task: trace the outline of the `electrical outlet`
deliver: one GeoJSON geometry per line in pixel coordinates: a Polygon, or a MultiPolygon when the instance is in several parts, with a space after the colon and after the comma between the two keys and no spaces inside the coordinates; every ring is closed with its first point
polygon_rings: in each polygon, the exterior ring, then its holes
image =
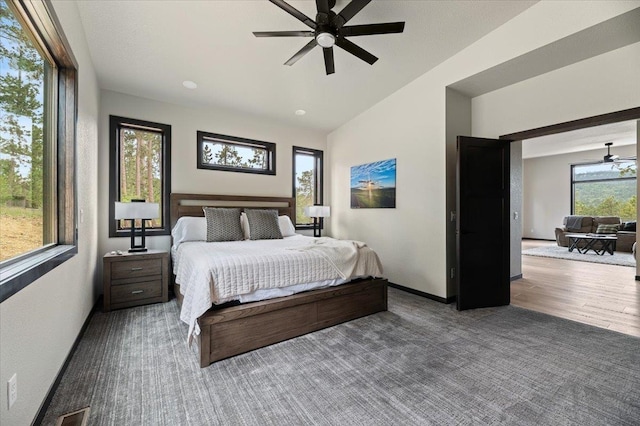
{"type": "Polygon", "coordinates": [[[12,405],[16,402],[17,398],[17,375],[15,372],[14,374],[7,383],[8,393],[8,408],[10,409],[12,405]]]}

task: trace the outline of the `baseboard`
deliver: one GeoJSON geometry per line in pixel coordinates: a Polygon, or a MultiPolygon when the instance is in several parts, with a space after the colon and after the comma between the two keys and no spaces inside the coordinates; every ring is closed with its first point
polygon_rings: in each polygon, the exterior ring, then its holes
{"type": "Polygon", "coordinates": [[[523,278],[523,275],[522,274],[518,274],[510,277],[510,281],[515,281],[523,278]]]}
{"type": "Polygon", "coordinates": [[[389,281],[388,286],[413,294],[443,303],[448,304],[453,303],[456,299],[455,295],[447,298],[444,298],[427,293],[397,284],[390,282],[389,281]]]}
{"type": "Polygon", "coordinates": [[[32,425],[41,425],[47,410],[67,368],[78,346],[80,341],[84,335],[87,328],[94,314],[102,305],[102,296],[99,296],[91,311],[87,317],[72,346],[66,358],[48,392],[46,397],[42,403],[34,420],[32,425]]]}
{"type": "Polygon", "coordinates": [[[526,240],[543,241],[556,241],[556,239],[538,238],[527,237],[523,237],[522,240],[526,240]]]}

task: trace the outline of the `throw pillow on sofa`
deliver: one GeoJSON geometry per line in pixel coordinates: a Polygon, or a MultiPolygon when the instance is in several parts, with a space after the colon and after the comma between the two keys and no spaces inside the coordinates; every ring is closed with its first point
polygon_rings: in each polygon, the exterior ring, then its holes
{"type": "Polygon", "coordinates": [[[636,221],[628,221],[630,222],[625,222],[620,230],[624,231],[635,232],[636,232],[636,221]]]}
{"type": "Polygon", "coordinates": [[[599,224],[596,230],[597,235],[598,234],[616,234],[619,229],[620,225],[618,224],[599,224]]]}

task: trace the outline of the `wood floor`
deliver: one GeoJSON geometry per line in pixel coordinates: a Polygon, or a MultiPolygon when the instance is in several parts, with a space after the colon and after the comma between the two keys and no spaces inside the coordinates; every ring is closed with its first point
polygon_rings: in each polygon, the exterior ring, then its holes
{"type": "MultiPolygon", "coordinates": [[[[628,267],[531,256],[522,256],[523,279],[511,282],[511,304],[520,307],[640,337],[640,281],[635,281],[635,269],[628,267]]],[[[522,250],[542,245],[555,244],[554,242],[531,240],[523,240],[522,250]]]]}

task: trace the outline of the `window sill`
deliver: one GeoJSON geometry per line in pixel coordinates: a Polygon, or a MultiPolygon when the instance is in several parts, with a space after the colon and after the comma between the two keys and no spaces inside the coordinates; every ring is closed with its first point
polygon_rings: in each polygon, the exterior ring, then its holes
{"type": "Polygon", "coordinates": [[[56,267],[73,257],[77,252],[77,246],[73,245],[58,245],[51,248],[19,261],[3,267],[0,270],[0,303],[4,301],[44,275],[56,267]]]}

